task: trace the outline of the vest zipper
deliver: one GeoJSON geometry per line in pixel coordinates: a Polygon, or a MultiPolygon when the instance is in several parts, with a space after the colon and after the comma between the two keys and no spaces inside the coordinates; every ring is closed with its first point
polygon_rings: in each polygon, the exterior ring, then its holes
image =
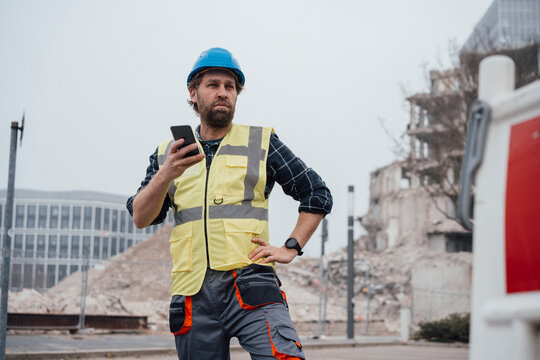
{"type": "Polygon", "coordinates": [[[204,197],[205,195],[204,202],[204,228],[205,238],[206,250],[207,264],[207,268],[210,268],[209,251],[208,237],[207,230],[207,193],[209,174],[212,164],[210,164],[210,166],[207,171],[206,173],[205,186],[205,192],[204,197]]]}

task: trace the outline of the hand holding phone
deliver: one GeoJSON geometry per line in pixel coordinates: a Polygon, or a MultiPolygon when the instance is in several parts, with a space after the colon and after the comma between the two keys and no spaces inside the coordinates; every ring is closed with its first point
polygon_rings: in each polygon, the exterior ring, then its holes
{"type": "MultiPolygon", "coordinates": [[[[171,126],[171,131],[175,140],[179,140],[180,138],[184,138],[184,143],[177,149],[180,149],[186,146],[197,142],[196,141],[191,126],[187,125],[182,125],[180,126],[171,126]]],[[[187,157],[198,155],[200,153],[198,148],[191,151],[184,156],[187,157]]]]}

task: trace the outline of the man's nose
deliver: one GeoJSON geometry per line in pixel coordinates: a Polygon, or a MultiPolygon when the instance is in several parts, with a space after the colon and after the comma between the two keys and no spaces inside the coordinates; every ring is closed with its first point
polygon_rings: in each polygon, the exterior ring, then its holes
{"type": "Polygon", "coordinates": [[[222,85],[218,87],[218,96],[221,98],[225,98],[229,95],[228,94],[224,85],[222,85]]]}

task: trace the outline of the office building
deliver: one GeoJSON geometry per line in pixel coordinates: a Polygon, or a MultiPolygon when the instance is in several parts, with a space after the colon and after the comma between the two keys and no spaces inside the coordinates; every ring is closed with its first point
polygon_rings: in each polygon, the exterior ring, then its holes
{"type": "MultiPolygon", "coordinates": [[[[155,232],[160,226],[152,226],[142,230],[135,228],[125,205],[128,196],[123,196],[94,192],[75,191],[71,192],[55,192],[24,190],[16,190],[14,203],[13,226],[13,234],[11,248],[10,289],[16,291],[26,288],[42,290],[55,286],[63,277],[81,270],[85,260],[92,266],[123,252],[130,247],[141,242],[155,232]]],[[[6,190],[1,190],[0,195],[0,230],[3,237],[5,227],[4,220],[6,190]]]]}
{"type": "Polygon", "coordinates": [[[517,48],[540,41],[540,0],[495,0],[491,5],[480,21],[476,26],[461,50],[473,52],[485,52],[497,49],[517,48]]]}

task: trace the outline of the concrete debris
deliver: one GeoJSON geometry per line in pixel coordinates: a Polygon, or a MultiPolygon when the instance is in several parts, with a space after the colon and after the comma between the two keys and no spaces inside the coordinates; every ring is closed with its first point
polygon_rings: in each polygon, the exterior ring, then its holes
{"type": "MultiPolygon", "coordinates": [[[[388,248],[380,252],[373,252],[362,250],[359,245],[355,247],[354,316],[357,321],[365,320],[369,316],[370,322],[383,322],[390,333],[399,331],[400,308],[409,308],[413,306],[413,288],[411,281],[415,272],[421,272],[428,266],[441,269],[444,273],[448,273],[448,269],[454,267],[471,270],[472,257],[470,253],[447,253],[431,250],[424,246],[402,245],[396,248],[388,248]],[[370,296],[369,315],[367,314],[368,298],[370,296]]],[[[288,301],[299,301],[291,307],[291,314],[298,313],[297,319],[314,320],[318,318],[318,303],[312,305],[312,310],[304,299],[318,299],[318,287],[319,259],[311,258],[296,259],[293,265],[278,265],[280,277],[284,284],[291,285],[298,292],[288,301]]],[[[346,250],[326,255],[327,279],[326,291],[329,303],[327,313],[327,320],[346,320],[347,276],[347,267],[346,250]]],[[[441,282],[447,292],[456,291],[456,287],[449,287],[449,281],[441,282]]],[[[457,289],[465,293],[467,285],[460,281],[455,282],[463,288],[457,289]]],[[[415,285],[421,287],[427,282],[420,278],[415,285]]],[[[415,314],[415,319],[427,320],[427,316],[422,317],[422,314],[415,314]]],[[[429,288],[436,291],[432,285],[429,288]]]]}

